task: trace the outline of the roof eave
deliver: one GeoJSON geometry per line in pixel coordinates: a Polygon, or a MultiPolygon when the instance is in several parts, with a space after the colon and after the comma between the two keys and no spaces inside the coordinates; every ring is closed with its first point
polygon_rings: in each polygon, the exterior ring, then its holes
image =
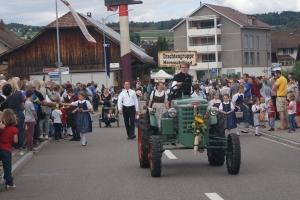
{"type": "Polygon", "coordinates": [[[272,26],[271,28],[267,27],[263,27],[251,26],[241,26],[241,28],[250,29],[263,29],[272,30],[272,26]]]}

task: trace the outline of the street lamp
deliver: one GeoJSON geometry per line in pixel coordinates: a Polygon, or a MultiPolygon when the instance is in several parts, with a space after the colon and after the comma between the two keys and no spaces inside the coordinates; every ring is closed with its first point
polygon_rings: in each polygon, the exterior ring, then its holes
{"type": "Polygon", "coordinates": [[[102,19],[103,27],[103,42],[104,58],[104,62],[105,66],[103,67],[105,67],[106,79],[106,87],[108,87],[107,78],[107,74],[106,61],[107,63],[106,58],[105,43],[105,30],[104,32],[105,27],[105,23],[107,19],[111,16],[119,14],[125,12],[131,11],[134,9],[128,9],[130,10],[126,10],[116,13],[112,14],[108,16],[104,19],[104,18],[102,19]]]}
{"type": "MultiPolygon", "coordinates": [[[[208,45],[208,34],[212,27],[210,27],[207,33],[207,53],[208,67],[207,74],[208,72],[207,77],[208,79],[209,71],[209,58],[208,45]]],[[[215,27],[221,27],[222,25],[223,24],[219,24],[215,27]]]]}

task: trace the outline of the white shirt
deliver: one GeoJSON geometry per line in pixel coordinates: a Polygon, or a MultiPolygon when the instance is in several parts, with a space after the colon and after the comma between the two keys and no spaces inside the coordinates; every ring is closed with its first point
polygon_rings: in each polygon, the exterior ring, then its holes
{"type": "Polygon", "coordinates": [[[79,101],[72,102],[71,105],[74,106],[78,106],[78,103],[81,103],[79,104],[86,102],[88,109],[91,109],[92,111],[93,107],[89,101],[85,100],[82,101],[78,100],[79,101]]]}
{"type": "MultiPolygon", "coordinates": [[[[153,91],[152,92],[150,96],[150,100],[153,101],[154,93],[155,92],[155,96],[158,97],[162,97],[165,93],[165,92],[163,89],[162,92],[159,93],[156,89],[156,91],[153,91]]],[[[168,96],[166,93],[164,102],[167,102],[168,96]]]]}
{"type": "Polygon", "coordinates": [[[232,102],[236,102],[239,96],[242,95],[244,99],[244,93],[235,93],[237,94],[233,95],[232,100],[232,102]]]}
{"type": "MultiPolygon", "coordinates": [[[[259,109],[261,109],[260,105],[253,104],[255,105],[252,106],[252,110],[253,112],[259,109]]],[[[256,112],[254,114],[258,113],[260,112],[256,112]]]]}
{"type": "Polygon", "coordinates": [[[54,123],[62,123],[61,117],[62,113],[61,110],[53,110],[52,112],[52,116],[54,119],[54,123]]]}
{"type": "MultiPolygon", "coordinates": [[[[225,102],[221,103],[219,107],[219,110],[223,110],[223,103],[226,105],[229,104],[229,100],[227,103],[225,102]]],[[[231,110],[234,110],[235,109],[232,103],[230,101],[230,106],[231,110]]]]}
{"type": "Polygon", "coordinates": [[[225,86],[220,89],[220,93],[221,95],[228,94],[230,98],[231,94],[230,96],[230,88],[226,86],[225,86]]]}
{"type": "Polygon", "coordinates": [[[209,104],[211,106],[215,105],[213,104],[219,104],[217,103],[221,104],[222,103],[220,99],[214,100],[216,99],[212,99],[209,104]]]}
{"type": "Polygon", "coordinates": [[[139,110],[138,105],[138,100],[136,94],[134,90],[128,89],[130,90],[124,90],[119,94],[118,99],[118,109],[121,110],[122,110],[123,106],[129,107],[131,106],[135,106],[136,110],[136,112],[139,110]]]}
{"type": "Polygon", "coordinates": [[[197,95],[195,91],[191,96],[191,98],[195,98],[206,99],[207,97],[203,91],[199,91],[199,95],[198,93],[197,95]]]}

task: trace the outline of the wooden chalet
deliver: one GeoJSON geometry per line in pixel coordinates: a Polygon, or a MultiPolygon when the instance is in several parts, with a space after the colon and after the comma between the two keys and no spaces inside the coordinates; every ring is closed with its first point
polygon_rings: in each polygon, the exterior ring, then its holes
{"type": "MultiPolygon", "coordinates": [[[[2,19],[0,21],[0,54],[17,46],[25,42],[24,40],[13,33],[13,32],[6,28],[4,23],[2,19]]],[[[0,62],[0,72],[7,71],[8,65],[7,67],[7,62],[3,61],[5,62],[0,62]]]]}
{"type": "MultiPolygon", "coordinates": [[[[70,68],[70,72],[87,71],[97,71],[105,69],[104,65],[103,44],[103,24],[92,18],[83,14],[79,14],[91,35],[94,37],[97,43],[93,45],[89,44],[77,24],[70,11],[59,18],[60,49],[62,66],[67,66],[70,68]]],[[[56,21],[53,21],[34,37],[30,40],[20,45],[1,54],[0,55],[0,62],[4,61],[8,63],[8,73],[21,78],[28,78],[30,74],[42,73],[44,68],[55,68],[57,64],[57,52],[56,21]]],[[[151,66],[156,64],[153,60],[153,58],[149,56],[133,43],[131,43],[131,61],[133,69],[133,81],[139,76],[143,83],[149,80],[144,80],[144,75],[149,75],[151,66]]],[[[111,42],[111,63],[120,63],[120,34],[106,26],[105,27],[106,40],[111,42]]],[[[121,69],[114,72],[119,74],[115,75],[120,80],[115,80],[116,82],[120,81],[121,74],[121,69]]]]}

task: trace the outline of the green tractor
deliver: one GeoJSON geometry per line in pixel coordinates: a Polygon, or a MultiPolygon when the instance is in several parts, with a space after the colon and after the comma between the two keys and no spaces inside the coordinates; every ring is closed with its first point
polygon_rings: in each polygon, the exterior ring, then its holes
{"type": "MultiPolygon", "coordinates": [[[[222,114],[218,112],[217,108],[208,105],[208,101],[201,99],[190,98],[190,96],[185,96],[184,91],[177,89],[181,94],[181,98],[178,98],[171,101],[171,107],[168,111],[168,118],[161,118],[161,124],[158,126],[154,108],[148,108],[144,114],[140,114],[140,120],[138,130],[138,149],[140,168],[150,168],[151,174],[154,177],[160,177],[161,173],[162,163],[161,159],[162,155],[165,150],[171,150],[194,149],[195,152],[203,153],[206,148],[207,151],[208,161],[211,166],[219,166],[223,165],[226,159],[227,170],[229,174],[238,174],[240,169],[241,159],[240,139],[236,133],[231,133],[226,138],[225,134],[224,123],[222,114]]],[[[174,87],[172,87],[170,93],[174,93],[174,87]]]]}

